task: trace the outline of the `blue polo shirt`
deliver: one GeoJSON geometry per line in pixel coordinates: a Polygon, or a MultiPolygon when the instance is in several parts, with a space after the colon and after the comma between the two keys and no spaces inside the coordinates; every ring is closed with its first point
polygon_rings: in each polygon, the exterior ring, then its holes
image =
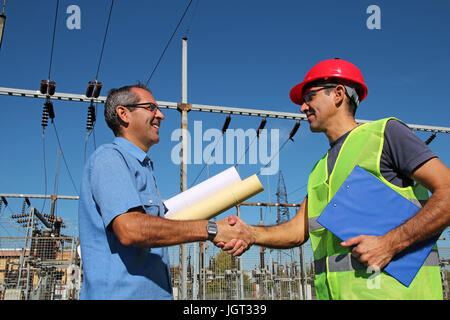
{"type": "Polygon", "coordinates": [[[152,164],[146,153],[128,140],[118,137],[111,143],[100,146],[90,157],[83,172],[79,203],[79,230],[83,271],[83,280],[80,299],[94,299],[98,300],[111,299],[123,300],[128,299],[173,299],[172,292],[168,251],[167,247],[159,248],[141,248],[122,245],[112,229],[111,223],[115,217],[137,207],[143,208],[147,214],[164,217],[166,209],[160,197],[153,173],[152,164]]]}

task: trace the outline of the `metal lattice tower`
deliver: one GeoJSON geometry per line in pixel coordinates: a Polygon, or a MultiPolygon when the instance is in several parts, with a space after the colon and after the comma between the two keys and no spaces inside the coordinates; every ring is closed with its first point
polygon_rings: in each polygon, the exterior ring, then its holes
{"type": "MultiPolygon", "coordinates": [[[[287,193],[283,175],[281,170],[279,170],[278,181],[278,186],[276,194],[278,203],[288,203],[287,197],[287,193]]],[[[289,209],[288,207],[284,207],[278,206],[277,209],[277,224],[280,224],[289,221],[290,217],[289,209]]]]}
{"type": "MultiPolygon", "coordinates": [[[[283,175],[281,170],[279,170],[278,179],[278,183],[276,195],[277,197],[277,203],[279,204],[283,203],[287,203],[287,193],[283,175]]],[[[287,207],[277,206],[277,219],[276,224],[280,224],[286,222],[290,220],[289,208],[287,207]]],[[[277,275],[281,276],[282,264],[282,251],[277,249],[277,272],[276,270],[277,275]]]]}

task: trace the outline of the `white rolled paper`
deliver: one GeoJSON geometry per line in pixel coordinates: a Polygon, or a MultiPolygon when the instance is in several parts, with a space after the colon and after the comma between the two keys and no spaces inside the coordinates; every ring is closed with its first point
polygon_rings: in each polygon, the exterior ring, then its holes
{"type": "Polygon", "coordinates": [[[221,191],[239,183],[241,179],[235,167],[230,167],[230,168],[208,179],[169,199],[164,202],[169,211],[165,215],[166,218],[170,218],[179,212],[187,209],[221,191]]]}
{"type": "Polygon", "coordinates": [[[264,190],[256,174],[229,187],[218,191],[212,195],[195,203],[172,215],[167,218],[174,220],[185,220],[206,219],[210,219],[233,207],[264,190]]]}

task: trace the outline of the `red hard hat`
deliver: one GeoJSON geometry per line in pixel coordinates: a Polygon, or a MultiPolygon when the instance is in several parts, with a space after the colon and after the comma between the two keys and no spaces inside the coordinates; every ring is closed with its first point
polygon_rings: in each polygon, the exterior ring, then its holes
{"type": "Polygon", "coordinates": [[[359,96],[359,101],[362,101],[367,96],[368,90],[363,78],[361,71],[356,66],[349,62],[338,58],[321,61],[312,67],[306,75],[303,82],[300,83],[293,87],[290,92],[290,98],[295,104],[302,105],[303,103],[303,89],[306,84],[319,80],[328,80],[334,78],[340,80],[348,81],[356,85],[356,89],[359,96]]]}

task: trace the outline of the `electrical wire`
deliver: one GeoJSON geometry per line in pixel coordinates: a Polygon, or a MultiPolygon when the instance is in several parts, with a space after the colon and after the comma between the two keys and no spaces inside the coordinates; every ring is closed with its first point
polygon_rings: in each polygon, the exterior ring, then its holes
{"type": "Polygon", "coordinates": [[[97,70],[95,77],[95,82],[98,78],[98,76],[102,60],[103,55],[108,31],[110,23],[111,15],[114,3],[114,0],[112,0],[111,3],[108,19],[103,41],[102,47],[99,59],[97,70]]]}
{"type": "Polygon", "coordinates": [[[264,118],[259,127],[255,136],[248,146],[247,147],[244,153],[238,161],[235,166],[237,169],[239,165],[241,160],[246,156],[251,146],[256,140],[257,138],[259,139],[260,132],[265,125],[266,121],[266,119],[264,118]]]}
{"type": "Polygon", "coordinates": [[[94,149],[98,148],[97,147],[96,142],[95,127],[91,130],[93,131],[93,135],[94,149]]]}
{"type": "Polygon", "coordinates": [[[87,132],[84,145],[84,163],[86,162],[87,152],[87,147],[89,138],[91,134],[92,133],[93,133],[94,147],[95,150],[96,148],[95,130],[95,127],[93,128],[87,132]]]}
{"type": "MultiPolygon", "coordinates": [[[[47,193],[47,174],[46,163],[46,159],[45,140],[45,134],[43,131],[42,138],[43,156],[43,160],[44,178],[44,194],[46,197],[47,193]]],[[[46,198],[45,197],[43,203],[42,207],[41,212],[43,212],[45,207],[46,202],[46,198]]]]}
{"type": "Polygon", "coordinates": [[[58,12],[59,4],[59,0],[57,0],[56,7],[54,23],[53,31],[52,42],[50,58],[49,66],[48,79],[50,80],[52,65],[53,55],[55,38],[57,21],[58,12]]]}
{"type": "MultiPolygon", "coordinates": [[[[264,167],[261,168],[257,173],[257,175],[260,175],[261,171],[266,168],[281,151],[289,141],[289,140],[293,141],[292,136],[292,130],[290,135],[277,151],[271,158],[264,167]]],[[[195,185],[196,182],[200,176],[212,156],[211,152],[210,156],[201,170],[195,179],[191,186],[195,185]]],[[[238,169],[239,163],[242,159],[247,153],[250,147],[254,142],[256,139],[256,135],[255,137],[249,145],[246,150],[243,156],[242,155],[238,162],[235,166],[236,169],[238,169]]],[[[213,148],[213,150],[214,150],[223,137],[223,133],[222,136],[217,141],[213,148]]]]}
{"type": "Polygon", "coordinates": [[[185,38],[187,38],[189,34],[195,15],[197,11],[198,3],[199,5],[200,0],[197,0],[192,12],[191,18],[186,29],[185,36],[185,38]]]}
{"type": "Polygon", "coordinates": [[[255,136],[252,140],[247,147],[245,151],[242,155],[240,159],[238,161],[235,166],[236,168],[237,169],[239,165],[241,160],[246,156],[249,150],[249,149],[254,142],[256,141],[257,135],[255,135],[255,136]]]}
{"type": "MultiPolygon", "coordinates": [[[[61,155],[62,153],[60,148],[57,153],[56,165],[55,176],[54,183],[53,194],[58,194],[58,184],[59,168],[59,164],[61,155]]],[[[57,202],[55,202],[55,214],[56,212],[56,206],[57,202]]]]}
{"type": "MultiPolygon", "coordinates": [[[[111,20],[112,12],[114,4],[114,0],[112,0],[111,3],[107,21],[106,26],[105,32],[102,45],[98,63],[97,70],[95,76],[94,83],[97,84],[98,77],[100,70],[102,60],[108,32],[111,20]]],[[[86,162],[87,150],[88,141],[91,134],[93,131],[94,145],[94,149],[96,149],[95,128],[95,121],[93,121],[91,130],[88,127],[88,132],[87,132],[84,144],[84,163],[86,162]]],[[[95,117],[96,115],[97,109],[96,107],[95,110],[95,117]]],[[[91,100],[91,103],[93,103],[93,100],[91,100]]]]}
{"type": "Polygon", "coordinates": [[[14,212],[8,204],[7,206],[4,207],[9,209],[8,210],[11,212],[11,215],[14,215],[14,212]]]}
{"type": "MultiPolygon", "coordinates": [[[[195,185],[195,184],[205,168],[209,163],[209,159],[210,160],[212,156],[212,151],[208,159],[205,163],[205,164],[202,168],[197,176],[194,180],[190,187],[189,188],[195,185]]],[[[218,144],[223,138],[223,133],[218,140],[217,138],[217,140],[212,150],[213,151],[215,152],[215,149],[218,144]]]]}
{"type": "Polygon", "coordinates": [[[290,192],[286,195],[290,195],[306,187],[308,185],[306,184],[298,188],[293,191],[290,192]]]}
{"type": "MultiPolygon", "coordinates": [[[[56,6],[54,22],[52,38],[50,57],[49,63],[48,80],[50,81],[52,66],[54,47],[56,31],[57,20],[59,5],[59,0],[56,0],[56,6]]],[[[42,135],[43,155],[44,179],[44,187],[45,191],[44,194],[47,195],[47,177],[46,160],[45,139],[45,128],[42,135]]],[[[46,199],[44,199],[44,200],[41,212],[43,212],[46,203],[46,199]]]]}
{"type": "Polygon", "coordinates": [[[267,167],[272,161],[280,152],[285,146],[288,142],[289,142],[290,138],[288,138],[277,151],[268,162],[268,163],[257,172],[257,175],[260,175],[261,171],[267,167]]]}
{"type": "Polygon", "coordinates": [[[84,164],[86,163],[87,149],[88,139],[90,135],[91,131],[92,130],[89,130],[86,135],[84,146],[84,164]]]}
{"type": "Polygon", "coordinates": [[[175,34],[177,31],[187,12],[193,0],[190,0],[187,6],[176,27],[168,41],[164,49],[155,66],[151,74],[146,82],[147,87],[149,83],[154,74],[162,59],[175,34]]]}
{"type": "Polygon", "coordinates": [[[59,147],[61,151],[61,154],[70,178],[73,186],[77,195],[78,197],[79,195],[77,188],[75,184],[66,160],[62,147],[60,141],[56,126],[54,122],[53,120],[52,122],[59,147]]]}
{"type": "Polygon", "coordinates": [[[88,140],[92,132],[93,134],[94,150],[97,148],[96,143],[95,126],[97,115],[97,109],[94,104],[92,99],[91,101],[91,105],[90,105],[88,110],[87,131],[86,136],[84,144],[84,164],[86,161],[88,140]]]}

